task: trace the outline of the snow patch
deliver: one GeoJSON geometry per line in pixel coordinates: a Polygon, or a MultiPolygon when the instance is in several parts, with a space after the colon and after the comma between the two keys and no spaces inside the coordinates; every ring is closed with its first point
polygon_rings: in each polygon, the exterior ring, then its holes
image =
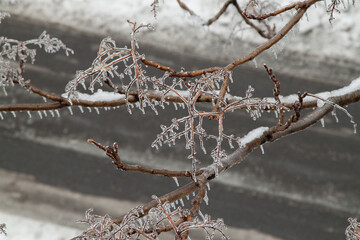
{"type": "MultiPolygon", "coordinates": [[[[125,96],[126,95],[113,92],[103,91],[102,89],[98,89],[97,92],[93,93],[94,94],[89,94],[77,92],[77,100],[80,100],[92,102],[98,102],[96,101],[107,102],[115,101],[126,98],[125,97],[125,96]]],[[[65,98],[68,98],[68,93],[63,93],[61,96],[65,98]]]]}
{"type": "Polygon", "coordinates": [[[6,228],[7,236],[0,234],[0,240],[17,240],[21,239],[32,240],[63,240],[72,238],[80,234],[81,232],[80,230],[73,228],[67,227],[60,225],[43,221],[36,220],[21,216],[14,215],[2,212],[0,212],[0,216],[1,222],[6,224],[6,228]]]}
{"type": "MultiPolygon", "coordinates": [[[[155,20],[150,6],[153,0],[125,0],[121,1],[103,0],[65,0],[59,1],[37,0],[21,0],[18,4],[10,5],[2,0],[0,4],[1,10],[40,20],[69,26],[102,35],[122,33],[121,39],[127,39],[129,35],[123,33],[131,33],[127,21],[128,19],[139,23],[150,23],[156,27],[156,31],[139,33],[143,36],[138,38],[145,42],[162,43],[162,47],[181,52],[190,50],[205,55],[214,50],[213,42],[233,42],[237,40],[258,45],[265,42],[255,31],[242,22],[235,8],[230,6],[225,13],[214,23],[208,27],[203,27],[202,23],[215,15],[226,1],[213,0],[199,1],[184,0],[185,4],[196,13],[200,15],[199,17],[190,16],[187,12],[180,8],[176,1],[161,1],[157,10],[157,16],[155,20]],[[202,44],[196,44],[199,40],[202,44]]],[[[349,1],[339,5],[340,14],[335,12],[333,21],[329,25],[329,15],[323,3],[317,3],[308,10],[307,16],[302,19],[297,27],[288,36],[273,47],[272,51],[279,52],[283,49],[331,58],[344,58],[357,61],[360,53],[360,24],[356,24],[360,21],[360,5],[356,2],[354,6],[349,1]]],[[[283,16],[269,19],[269,25],[276,24],[278,30],[285,25],[286,21],[295,13],[295,9],[283,16]]],[[[276,8],[281,8],[295,1],[288,0],[276,1],[276,8]]],[[[234,50],[230,57],[239,57],[239,52],[234,50]]],[[[242,2],[241,7],[245,8],[246,2],[242,2]]]]}
{"type": "Polygon", "coordinates": [[[270,129],[267,127],[259,127],[255,129],[254,129],[251,131],[246,135],[239,140],[240,142],[240,144],[239,145],[243,147],[250,142],[260,137],[264,134],[264,132],[268,131],[270,129]]]}

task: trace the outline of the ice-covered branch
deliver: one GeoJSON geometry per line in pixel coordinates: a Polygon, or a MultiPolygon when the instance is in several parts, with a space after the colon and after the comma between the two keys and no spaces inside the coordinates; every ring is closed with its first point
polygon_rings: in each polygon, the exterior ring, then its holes
{"type": "MultiPolygon", "coordinates": [[[[360,100],[360,88],[358,85],[359,79],[355,79],[349,86],[355,87],[352,92],[348,87],[344,87],[340,92],[345,93],[340,95],[339,92],[333,91],[330,95],[332,96],[327,99],[334,104],[325,103],[322,107],[317,108],[307,115],[303,117],[296,122],[292,122],[286,129],[279,130],[278,125],[270,128],[266,127],[260,127],[251,131],[243,137],[239,139],[241,146],[236,150],[220,161],[222,162],[221,166],[215,163],[211,164],[207,167],[202,169],[203,173],[196,178],[198,182],[192,182],[169,193],[159,198],[163,203],[164,201],[172,202],[190,194],[198,189],[202,185],[217,177],[217,175],[239,163],[245,159],[250,153],[261,145],[267,142],[272,142],[294,133],[305,129],[311,126],[332,111],[334,107],[333,104],[346,105],[356,102],[360,100]]],[[[145,213],[157,204],[153,201],[144,205],[144,213],[145,213]]],[[[116,220],[121,221],[122,217],[116,220]]],[[[317,104],[314,99],[314,104],[317,104]]]]}

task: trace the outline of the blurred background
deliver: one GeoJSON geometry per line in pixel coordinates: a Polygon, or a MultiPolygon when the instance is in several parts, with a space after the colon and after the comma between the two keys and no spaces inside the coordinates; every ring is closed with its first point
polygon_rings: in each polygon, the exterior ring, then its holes
{"type": "MultiPolygon", "coordinates": [[[[42,120],[37,113],[5,113],[0,123],[0,223],[7,223],[8,238],[0,235],[0,239],[68,239],[77,235],[86,226],[74,223],[81,219],[88,208],[93,208],[97,214],[108,214],[116,218],[141,203],[148,202],[153,194],[160,196],[177,188],[173,179],[118,171],[101,151],[86,142],[90,138],[107,145],[118,142],[121,159],[128,163],[179,170],[191,168],[184,142],[180,140],[175,146],[153,150],[150,145],[160,131],[160,124],[168,125],[173,117],[185,115],[185,110],[171,105],[157,115],[148,108],[145,115],[135,109],[130,116],[125,107],[112,110],[99,109],[99,112],[76,108],[59,110],[60,117],[42,112],[42,120]]],[[[324,128],[319,122],[309,129],[264,146],[264,155],[258,148],[244,161],[231,169],[210,184],[209,204],[201,206],[201,211],[215,218],[222,218],[229,227],[229,235],[234,239],[343,239],[348,217],[359,217],[360,183],[360,134],[355,134],[349,118],[343,112],[338,112],[339,124],[331,115],[324,118],[324,128]]],[[[3,20],[0,26],[1,36],[21,40],[37,38],[45,29],[50,35],[59,38],[76,53],[68,58],[64,53],[46,54],[39,48],[35,64],[27,64],[25,75],[34,85],[59,94],[63,93],[66,83],[73,78],[76,71],[88,68],[95,57],[99,44],[104,37],[111,36],[119,46],[129,45],[130,28],[125,19],[154,22],[156,30],[138,35],[140,50],[149,60],[153,60],[178,70],[182,67],[188,70],[214,66],[223,66],[249,52],[265,40],[257,38],[248,30],[242,33],[233,30],[233,24],[241,22],[231,8],[213,27],[205,28],[199,25],[202,19],[191,18],[173,2],[160,3],[156,20],[152,15],[149,1],[123,1],[119,2],[82,0],[50,1],[19,1],[15,4],[4,1],[0,3],[1,11],[10,12],[12,16],[3,20]]],[[[359,6],[350,6],[338,17],[341,24],[326,25],[330,30],[323,30],[328,18],[321,3],[297,31],[251,63],[246,64],[233,71],[234,82],[230,87],[233,95],[243,96],[249,84],[254,87],[256,97],[272,96],[273,84],[262,67],[264,63],[273,68],[281,84],[281,95],[306,91],[314,93],[340,88],[359,76],[360,70],[357,59],[359,32],[353,25],[359,20],[359,6]]],[[[261,126],[272,126],[278,122],[273,113],[266,113],[255,122],[246,113],[239,111],[227,116],[225,123],[226,132],[242,136],[252,129],[261,126]]],[[[7,88],[8,96],[0,92],[0,105],[44,101],[40,98],[17,87],[7,88]]],[[[215,14],[208,9],[219,9],[221,1],[214,1],[202,5],[186,2],[205,19],[215,14]]],[[[346,107],[358,123],[360,118],[359,103],[346,107]]],[[[148,75],[162,75],[159,71],[147,67],[148,75]]],[[[203,156],[203,165],[211,162],[208,156],[203,156]]],[[[179,178],[180,186],[187,183],[179,178]]]]}

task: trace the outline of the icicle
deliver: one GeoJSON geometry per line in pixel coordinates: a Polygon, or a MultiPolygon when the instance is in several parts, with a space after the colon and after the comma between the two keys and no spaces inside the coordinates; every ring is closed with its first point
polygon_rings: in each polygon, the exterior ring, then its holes
{"type": "Polygon", "coordinates": [[[177,177],[173,177],[174,180],[177,186],[178,187],[179,187],[179,183],[177,177]]]}
{"type": "Polygon", "coordinates": [[[87,107],[88,110],[91,114],[92,110],[90,107],[87,107]]]}
{"type": "Polygon", "coordinates": [[[140,225],[144,224],[143,223],[141,218],[138,218],[137,220],[140,225]]]}
{"type": "Polygon", "coordinates": [[[325,9],[327,8],[327,4],[326,0],[323,0],[325,9]]]}
{"type": "Polygon", "coordinates": [[[86,90],[86,86],[84,82],[85,81],[82,81],[80,82],[84,90],[86,90]]]}
{"type": "Polygon", "coordinates": [[[5,87],[3,86],[2,88],[5,95],[6,97],[8,95],[5,87]]]}
{"type": "Polygon", "coordinates": [[[178,205],[179,201],[177,200],[175,200],[175,205],[178,205]]]}
{"type": "Polygon", "coordinates": [[[174,102],[173,104],[176,111],[177,109],[178,111],[177,103],[174,102]]]}
{"type": "Polygon", "coordinates": [[[99,110],[96,106],[95,109],[98,115],[99,114],[100,114],[99,110]]]}
{"type": "Polygon", "coordinates": [[[322,127],[326,127],[325,126],[324,118],[321,118],[320,120],[322,127]]]}
{"type": "Polygon", "coordinates": [[[274,111],[276,118],[278,118],[278,114],[277,110],[274,111]]]}
{"type": "Polygon", "coordinates": [[[305,17],[306,15],[307,22],[309,22],[309,19],[308,12],[305,12],[305,17]]]}
{"type": "Polygon", "coordinates": [[[43,118],[41,112],[39,111],[37,112],[41,120],[43,118]]]}
{"type": "Polygon", "coordinates": [[[206,186],[208,190],[209,192],[210,190],[210,185],[208,181],[206,184],[206,186]]]}
{"type": "Polygon", "coordinates": [[[55,115],[53,111],[51,110],[49,110],[50,113],[52,117],[55,117],[55,115]]]}
{"type": "Polygon", "coordinates": [[[60,114],[58,110],[56,108],[55,113],[56,113],[59,118],[60,116],[60,114]]]}
{"type": "Polygon", "coordinates": [[[191,193],[193,194],[193,197],[195,197],[195,192],[191,193]]]}
{"type": "Polygon", "coordinates": [[[182,206],[183,208],[184,206],[184,202],[182,198],[179,199],[182,206]]]}
{"type": "Polygon", "coordinates": [[[47,100],[44,96],[42,97],[44,102],[47,102],[47,100]]]}
{"type": "Polygon", "coordinates": [[[43,113],[46,118],[47,116],[46,110],[43,110],[43,113]]]}
{"type": "Polygon", "coordinates": [[[253,62],[255,66],[255,68],[258,68],[257,62],[255,58],[254,57],[253,62]]]}
{"type": "Polygon", "coordinates": [[[0,111],[0,117],[2,121],[4,118],[1,112],[0,111]]]}
{"type": "Polygon", "coordinates": [[[263,145],[260,145],[260,148],[263,155],[264,155],[264,149],[263,145]]]}
{"type": "Polygon", "coordinates": [[[334,116],[336,123],[340,122],[339,121],[339,120],[336,114],[335,107],[334,109],[331,113],[333,117],[334,116]]]}
{"type": "Polygon", "coordinates": [[[31,113],[29,112],[31,111],[27,111],[27,113],[30,119],[32,117],[31,113]]]}
{"type": "Polygon", "coordinates": [[[68,109],[71,115],[73,115],[73,112],[71,107],[68,107],[68,109]]]}
{"type": "Polygon", "coordinates": [[[352,121],[354,130],[354,134],[358,133],[357,132],[357,124],[356,123],[352,121]]]}
{"type": "Polygon", "coordinates": [[[16,117],[16,113],[13,111],[11,111],[12,114],[15,119],[16,117]]]}
{"type": "Polygon", "coordinates": [[[173,202],[171,203],[170,204],[171,208],[172,208],[176,209],[175,203],[173,202]]]}
{"type": "Polygon", "coordinates": [[[274,48],[271,48],[271,50],[276,60],[278,57],[276,51],[274,48]]]}
{"type": "Polygon", "coordinates": [[[82,106],[78,106],[80,110],[81,113],[84,113],[83,107],[82,106]]]}
{"type": "Polygon", "coordinates": [[[205,218],[201,211],[199,209],[199,215],[203,220],[204,222],[205,220],[205,218]]]}
{"type": "Polygon", "coordinates": [[[190,199],[189,195],[187,195],[186,198],[188,201],[190,199]]]}
{"type": "Polygon", "coordinates": [[[229,77],[230,83],[233,83],[234,81],[231,73],[230,72],[229,77]]]}
{"type": "Polygon", "coordinates": [[[203,199],[206,205],[208,205],[209,201],[208,194],[207,196],[207,191],[205,191],[205,195],[203,199]]]}

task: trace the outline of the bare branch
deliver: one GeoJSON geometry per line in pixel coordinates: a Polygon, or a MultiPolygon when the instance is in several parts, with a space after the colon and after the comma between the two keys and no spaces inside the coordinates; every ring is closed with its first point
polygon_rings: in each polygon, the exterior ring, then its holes
{"type": "Polygon", "coordinates": [[[191,15],[194,16],[198,16],[190,9],[189,9],[187,5],[180,0],[177,0],[178,3],[180,7],[186,11],[191,15]]]}
{"type": "Polygon", "coordinates": [[[272,12],[266,14],[260,15],[255,16],[254,14],[249,14],[248,12],[248,8],[253,1],[249,1],[249,3],[243,13],[244,13],[244,17],[245,16],[249,19],[260,20],[264,20],[270,17],[273,17],[283,13],[292,9],[298,9],[303,7],[306,2],[296,2],[285,7],[272,12]]]}
{"type": "Polygon", "coordinates": [[[224,14],[229,5],[233,3],[235,1],[233,0],[229,0],[225,2],[223,6],[219,11],[214,17],[207,20],[203,25],[209,26],[210,25],[214,22],[218,20],[221,15],[224,14]]]}
{"type": "MultiPolygon", "coordinates": [[[[173,171],[165,169],[160,169],[148,168],[143,166],[126,164],[125,162],[121,161],[120,157],[118,154],[118,147],[117,143],[113,143],[113,147],[109,146],[104,146],[89,138],[88,142],[93,144],[105,152],[105,153],[109,158],[113,159],[113,164],[119,169],[124,171],[128,171],[139,172],[147,174],[158,175],[169,177],[192,177],[192,172],[187,170],[183,171],[173,171]]],[[[196,177],[197,176],[201,174],[203,170],[200,170],[195,173],[196,177]]]]}

